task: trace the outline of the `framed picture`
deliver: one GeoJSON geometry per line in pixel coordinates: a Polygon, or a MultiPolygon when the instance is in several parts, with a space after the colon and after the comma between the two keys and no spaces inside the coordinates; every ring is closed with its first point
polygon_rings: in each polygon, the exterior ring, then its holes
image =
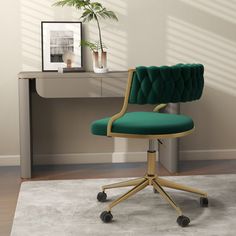
{"type": "Polygon", "coordinates": [[[42,48],[42,71],[57,71],[63,68],[67,71],[83,71],[82,49],[80,45],[82,38],[82,23],[73,21],[42,21],[41,24],[42,48]]]}

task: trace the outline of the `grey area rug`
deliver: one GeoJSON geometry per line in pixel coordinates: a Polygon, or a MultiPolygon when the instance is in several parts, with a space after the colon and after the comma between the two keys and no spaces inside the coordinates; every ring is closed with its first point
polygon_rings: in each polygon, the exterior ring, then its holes
{"type": "Polygon", "coordinates": [[[46,181],[24,182],[21,187],[14,219],[11,236],[82,236],[86,235],[97,236],[119,236],[117,235],[128,236],[132,235],[139,236],[159,235],[162,236],[190,236],[194,235],[209,236],[217,235],[222,236],[236,236],[236,175],[212,175],[210,176],[191,176],[165,177],[167,179],[198,188],[208,192],[209,196],[209,208],[201,208],[199,205],[199,197],[189,193],[185,193],[173,190],[168,191],[183,211],[191,220],[189,227],[185,228],[179,227],[176,222],[177,214],[158,194],[154,194],[152,188],[148,187],[126,201],[114,207],[112,213],[114,217],[112,223],[106,224],[102,223],[99,217],[100,213],[106,208],[108,202],[116,198],[130,188],[107,190],[109,201],[103,204],[96,200],[96,195],[100,190],[100,186],[106,184],[125,180],[127,179],[101,179],[46,181]]]}

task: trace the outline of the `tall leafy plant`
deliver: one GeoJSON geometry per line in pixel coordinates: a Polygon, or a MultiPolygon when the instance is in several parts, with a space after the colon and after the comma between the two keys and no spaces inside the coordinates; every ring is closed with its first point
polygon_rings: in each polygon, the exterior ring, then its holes
{"type": "Polygon", "coordinates": [[[104,52],[104,46],[103,42],[101,29],[100,22],[101,19],[109,19],[118,21],[118,19],[115,13],[105,8],[101,3],[97,2],[93,2],[89,0],[59,0],[52,5],[57,6],[62,6],[60,7],[66,6],[70,6],[82,11],[82,14],[80,18],[83,22],[87,22],[94,21],[97,23],[98,33],[98,37],[99,39],[98,44],[92,43],[87,41],[83,41],[82,44],[89,47],[92,51],[98,51],[100,48],[101,52],[104,52]]]}

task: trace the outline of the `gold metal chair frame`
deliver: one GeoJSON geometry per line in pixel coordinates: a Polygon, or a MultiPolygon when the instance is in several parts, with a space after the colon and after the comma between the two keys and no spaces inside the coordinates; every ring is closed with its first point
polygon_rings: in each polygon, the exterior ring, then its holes
{"type": "MultiPolygon", "coordinates": [[[[183,216],[181,209],[177,205],[174,201],[169,195],[163,188],[163,187],[180,190],[197,194],[203,197],[207,198],[207,193],[194,188],[175,183],[176,182],[169,181],[159,177],[156,172],[156,163],[157,157],[156,152],[154,146],[154,139],[173,138],[182,137],[192,133],[194,129],[184,132],[172,134],[150,135],[125,134],[123,133],[114,133],[111,131],[113,122],[121,117],[125,114],[127,110],[129,97],[130,93],[134,69],[129,69],[128,81],[124,101],[123,106],[120,112],[111,117],[108,123],[107,130],[107,136],[112,137],[136,138],[149,139],[149,149],[147,152],[147,168],[146,173],[143,177],[122,182],[102,186],[102,191],[105,192],[105,190],[110,189],[124,187],[133,186],[133,188],[126,193],[115,200],[109,204],[107,208],[107,212],[110,212],[113,207],[150,185],[157,192],[176,210],[179,216],[183,216]]],[[[161,104],[154,108],[154,111],[158,112],[162,108],[166,106],[166,104],[161,104]]]]}

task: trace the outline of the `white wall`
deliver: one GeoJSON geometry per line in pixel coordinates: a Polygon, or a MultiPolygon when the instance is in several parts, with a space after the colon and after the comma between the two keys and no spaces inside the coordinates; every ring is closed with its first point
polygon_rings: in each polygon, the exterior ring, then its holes
{"type": "Polygon", "coordinates": [[[0,12],[0,28],[1,32],[0,61],[1,76],[0,81],[0,164],[2,159],[10,155],[15,161],[14,157],[19,154],[19,141],[18,134],[19,130],[18,125],[18,94],[17,79],[16,75],[21,68],[21,62],[22,64],[21,55],[20,28],[20,15],[19,11],[20,7],[19,1],[7,1],[2,4],[0,12]]]}
{"type": "MultiPolygon", "coordinates": [[[[103,0],[106,6],[118,13],[119,23],[107,22],[103,23],[103,33],[105,43],[109,49],[109,68],[116,70],[122,70],[139,65],[154,65],[173,64],[181,62],[199,62],[205,64],[205,88],[203,97],[200,101],[182,105],[182,112],[192,116],[196,124],[196,132],[192,135],[181,139],[182,158],[192,159],[207,158],[236,158],[236,130],[235,126],[236,112],[234,108],[236,103],[236,12],[236,0],[227,1],[213,0],[150,0],[146,1],[140,0],[103,0]]],[[[0,66],[1,70],[0,87],[0,163],[9,160],[15,161],[19,155],[18,120],[18,106],[17,73],[22,70],[41,70],[40,20],[78,20],[78,12],[69,8],[57,8],[50,6],[54,1],[46,0],[13,0],[3,2],[0,12],[1,46],[1,53],[0,66]]],[[[61,124],[57,114],[66,114],[69,109],[70,114],[80,116],[86,109],[84,104],[91,103],[89,108],[94,109],[97,117],[102,117],[106,112],[106,104],[98,109],[88,98],[82,105],[78,100],[75,107],[68,104],[66,108],[59,107],[53,102],[46,108],[40,105],[34,114],[40,114],[41,109],[50,109],[50,116],[39,117],[40,125],[46,129],[40,131],[39,137],[49,137],[60,139],[60,137],[47,119],[53,120],[55,124],[61,124]],[[80,104],[80,110],[75,110],[80,104]]],[[[74,139],[55,143],[52,153],[68,152],[69,148],[75,152],[80,150],[74,139]],[[65,149],[61,149],[60,143],[64,143],[65,149]]],[[[130,149],[132,151],[143,151],[145,146],[140,143],[136,144],[132,142],[126,143],[118,140],[119,151],[130,149]]],[[[102,145],[96,146],[97,139],[86,133],[87,145],[83,145],[83,152],[91,152],[91,147],[89,143],[93,143],[92,152],[102,145]]],[[[96,39],[97,32],[94,24],[84,26],[86,38],[96,39]]],[[[38,138],[37,152],[40,154],[50,152],[46,142],[42,144],[38,138]]],[[[110,141],[104,139],[104,152],[110,152],[114,146],[110,141]]],[[[86,50],[86,60],[87,68],[91,70],[91,62],[90,53],[86,50]]],[[[117,99],[109,100],[116,106],[121,105],[121,100],[117,99]]],[[[64,132],[68,129],[63,128],[64,132]]]]}

